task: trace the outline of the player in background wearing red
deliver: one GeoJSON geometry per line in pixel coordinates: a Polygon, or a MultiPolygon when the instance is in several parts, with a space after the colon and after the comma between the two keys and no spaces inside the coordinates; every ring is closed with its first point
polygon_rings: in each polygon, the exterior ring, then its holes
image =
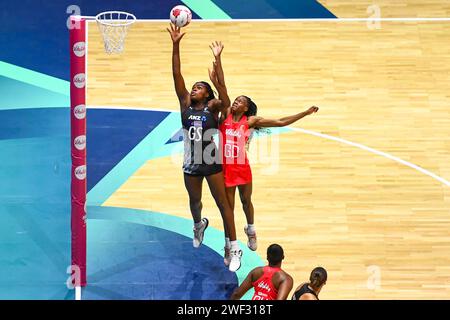
{"type": "Polygon", "coordinates": [[[282,261],[284,258],[284,253],[282,247],[277,244],[271,244],[267,250],[267,259],[269,263],[268,266],[255,268],[250,272],[242,283],[233,293],[231,297],[232,300],[238,300],[249,290],[253,287],[255,291],[252,300],[286,300],[293,286],[293,280],[291,276],[281,269],[282,261]]]}

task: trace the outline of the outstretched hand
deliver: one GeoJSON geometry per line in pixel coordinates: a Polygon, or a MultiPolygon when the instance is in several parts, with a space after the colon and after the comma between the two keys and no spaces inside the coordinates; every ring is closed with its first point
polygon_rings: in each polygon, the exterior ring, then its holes
{"type": "Polygon", "coordinates": [[[311,107],[306,111],[307,115],[310,115],[317,112],[319,109],[318,107],[314,106],[311,107]]]}
{"type": "Polygon", "coordinates": [[[209,46],[212,51],[213,54],[215,58],[219,58],[224,48],[224,45],[220,42],[222,41],[216,41],[212,43],[213,44],[209,46]]]}
{"type": "Polygon", "coordinates": [[[179,43],[182,38],[186,33],[181,33],[181,28],[176,26],[172,24],[170,24],[170,31],[169,28],[166,28],[166,29],[169,33],[171,36],[173,43],[179,43]]]}

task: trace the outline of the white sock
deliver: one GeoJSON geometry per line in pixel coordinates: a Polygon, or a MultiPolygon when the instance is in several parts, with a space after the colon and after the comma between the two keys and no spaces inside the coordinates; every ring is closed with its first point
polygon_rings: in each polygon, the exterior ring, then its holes
{"type": "Polygon", "coordinates": [[[230,241],[231,249],[232,250],[240,250],[240,248],[237,240],[233,240],[235,241],[230,241]]]}
{"type": "Polygon", "coordinates": [[[194,228],[197,230],[201,227],[203,223],[202,222],[201,220],[199,223],[194,223],[194,228]]]}
{"type": "Polygon", "coordinates": [[[231,245],[229,237],[226,237],[225,240],[225,246],[227,249],[231,248],[231,245]]]}
{"type": "Polygon", "coordinates": [[[255,232],[255,228],[254,224],[248,224],[247,227],[247,232],[251,234],[254,234],[255,232]]]}

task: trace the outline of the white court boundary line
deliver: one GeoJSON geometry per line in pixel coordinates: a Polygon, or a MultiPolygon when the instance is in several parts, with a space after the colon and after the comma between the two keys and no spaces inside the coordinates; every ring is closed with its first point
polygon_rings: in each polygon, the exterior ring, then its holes
{"type": "Polygon", "coordinates": [[[87,105],[86,108],[89,109],[117,109],[124,110],[143,111],[153,111],[166,112],[171,113],[176,112],[180,113],[180,111],[178,110],[172,110],[156,108],[135,107],[119,106],[95,106],[87,105]]]}
{"type": "MultiPolygon", "coordinates": [[[[219,22],[224,22],[228,23],[237,22],[378,22],[435,22],[450,21],[450,17],[440,17],[442,18],[434,17],[427,18],[413,17],[401,17],[399,18],[316,18],[294,19],[192,19],[192,22],[198,23],[219,22]]],[[[170,19],[136,19],[136,22],[150,22],[159,23],[163,22],[170,23],[170,19]]],[[[87,22],[95,22],[95,20],[88,19],[87,22]]]]}
{"type": "MultiPolygon", "coordinates": [[[[450,182],[447,180],[421,167],[402,159],[382,151],[380,151],[370,147],[344,139],[313,131],[300,128],[288,127],[290,129],[297,132],[301,132],[307,134],[338,142],[352,146],[389,159],[409,167],[426,175],[436,180],[449,187],[450,187],[450,182]]],[[[86,106],[86,108],[91,109],[111,109],[126,110],[149,111],[178,112],[180,111],[165,110],[161,109],[149,108],[138,108],[119,106],[86,106]]]]}
{"type": "Polygon", "coordinates": [[[450,187],[450,182],[443,178],[438,176],[431,172],[416,165],[402,159],[384,152],[371,148],[364,145],[336,137],[304,129],[298,128],[288,127],[295,131],[331,140],[342,143],[359,148],[366,151],[379,155],[414,169],[424,174],[429,176],[434,179],[449,187],[450,187]]]}
{"type": "Polygon", "coordinates": [[[82,287],[77,286],[75,288],[75,300],[79,301],[82,300],[81,291],[82,293],[81,288],[82,287]]]}

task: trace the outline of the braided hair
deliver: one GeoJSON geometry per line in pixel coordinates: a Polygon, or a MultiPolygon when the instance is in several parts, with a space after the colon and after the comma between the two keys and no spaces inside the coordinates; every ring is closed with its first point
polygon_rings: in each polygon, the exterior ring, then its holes
{"type": "Polygon", "coordinates": [[[244,113],[247,117],[247,118],[251,116],[256,116],[257,114],[257,105],[247,96],[243,95],[243,96],[247,101],[248,106],[248,110],[244,113]]]}
{"type": "MultiPolygon", "coordinates": [[[[248,110],[243,114],[248,117],[247,118],[251,116],[256,116],[257,114],[258,108],[254,101],[249,97],[244,95],[241,96],[247,100],[248,110]]],[[[255,130],[257,134],[269,134],[271,130],[267,129],[263,129],[260,127],[254,127],[254,130],[255,130]]],[[[252,140],[254,132],[252,132],[246,144],[246,148],[248,152],[249,149],[250,141],[252,140]]]]}
{"type": "Polygon", "coordinates": [[[327,280],[327,273],[325,269],[321,267],[317,267],[311,272],[310,279],[310,285],[315,289],[317,289],[321,287],[327,280]]]}

